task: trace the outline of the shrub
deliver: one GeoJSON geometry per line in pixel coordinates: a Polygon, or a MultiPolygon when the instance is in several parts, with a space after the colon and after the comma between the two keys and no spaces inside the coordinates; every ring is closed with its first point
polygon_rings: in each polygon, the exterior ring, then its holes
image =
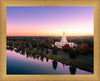
{"type": "Polygon", "coordinates": [[[65,44],[62,48],[63,51],[66,52],[71,52],[72,50],[72,48],[68,45],[70,44],[65,44]]]}

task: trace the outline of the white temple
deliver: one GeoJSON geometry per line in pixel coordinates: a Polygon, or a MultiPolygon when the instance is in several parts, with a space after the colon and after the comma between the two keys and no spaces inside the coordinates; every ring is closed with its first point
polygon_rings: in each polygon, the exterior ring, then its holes
{"type": "Polygon", "coordinates": [[[76,44],[72,42],[68,42],[66,36],[65,37],[65,32],[63,32],[63,35],[60,42],[55,42],[55,46],[57,46],[57,48],[62,48],[62,46],[66,45],[64,44],[69,44],[69,46],[73,48],[73,47],[77,47],[77,44],[76,44]]]}

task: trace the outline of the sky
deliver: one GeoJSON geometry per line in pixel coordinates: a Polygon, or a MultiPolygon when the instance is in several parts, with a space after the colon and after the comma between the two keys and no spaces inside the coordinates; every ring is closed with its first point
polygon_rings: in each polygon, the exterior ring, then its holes
{"type": "Polygon", "coordinates": [[[92,6],[82,7],[76,6],[78,7],[66,7],[68,6],[62,7],[51,7],[47,6],[49,7],[44,6],[46,7],[40,6],[42,7],[36,6],[37,7],[33,6],[35,7],[7,7],[7,36],[60,36],[64,33],[62,32],[65,31],[66,36],[84,36],[93,35],[94,33],[94,11],[92,6]]]}

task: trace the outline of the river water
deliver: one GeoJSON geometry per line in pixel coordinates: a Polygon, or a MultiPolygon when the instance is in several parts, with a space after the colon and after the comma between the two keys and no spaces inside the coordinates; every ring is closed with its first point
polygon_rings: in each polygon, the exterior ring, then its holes
{"type": "Polygon", "coordinates": [[[39,56],[27,54],[25,53],[26,54],[16,52],[13,50],[14,51],[8,50],[7,51],[7,74],[32,74],[36,75],[36,74],[40,75],[38,74],[93,74],[93,73],[86,71],[82,70],[78,68],[73,67],[68,65],[63,64],[59,62],[57,62],[51,59],[48,59],[44,57],[44,58],[39,56]]]}

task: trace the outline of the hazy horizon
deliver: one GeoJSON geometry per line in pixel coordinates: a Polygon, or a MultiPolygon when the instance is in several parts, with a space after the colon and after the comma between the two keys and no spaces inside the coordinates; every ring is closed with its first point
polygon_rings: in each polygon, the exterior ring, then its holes
{"type": "MultiPolygon", "coordinates": [[[[63,37],[61,36],[6,36],[9,37],[63,37]]],[[[84,35],[82,36],[65,36],[68,37],[94,37],[94,35],[84,35]]]]}

